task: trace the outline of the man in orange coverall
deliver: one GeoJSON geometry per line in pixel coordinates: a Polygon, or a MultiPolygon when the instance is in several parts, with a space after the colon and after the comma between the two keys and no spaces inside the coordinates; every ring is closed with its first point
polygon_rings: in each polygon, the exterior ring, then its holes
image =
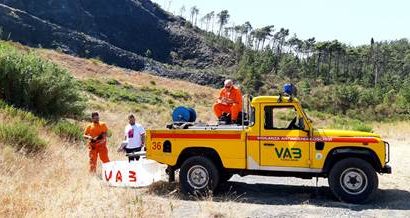
{"type": "Polygon", "coordinates": [[[89,147],[89,162],[90,166],[89,170],[92,174],[96,172],[97,160],[98,155],[104,164],[105,163],[109,162],[107,144],[107,133],[108,129],[105,123],[99,121],[99,116],[98,112],[93,112],[91,116],[92,122],[86,128],[83,137],[89,141],[88,145],[89,147]]]}
{"type": "Polygon", "coordinates": [[[242,95],[240,89],[236,87],[233,85],[233,81],[228,79],[224,83],[224,87],[220,92],[219,98],[218,98],[216,103],[213,106],[214,114],[220,119],[224,112],[225,113],[230,114],[232,122],[235,123],[238,117],[238,113],[242,110],[242,95]]]}

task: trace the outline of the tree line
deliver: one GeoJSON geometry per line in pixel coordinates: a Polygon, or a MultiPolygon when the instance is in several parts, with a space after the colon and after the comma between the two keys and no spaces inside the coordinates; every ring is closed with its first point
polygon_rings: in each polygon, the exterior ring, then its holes
{"type": "Polygon", "coordinates": [[[240,81],[244,91],[257,95],[278,92],[278,83],[291,82],[301,85],[300,94],[309,105],[305,105],[312,109],[323,110],[333,113],[339,113],[348,114],[357,118],[382,119],[394,117],[410,117],[410,44],[407,38],[389,41],[380,41],[370,38],[368,44],[357,46],[351,46],[337,40],[327,41],[317,41],[314,36],[303,40],[285,28],[277,28],[274,24],[258,28],[253,27],[249,21],[239,25],[230,22],[230,15],[228,10],[222,10],[217,13],[213,11],[207,13],[197,21],[199,10],[195,5],[191,10],[190,22],[205,32],[208,40],[234,53],[238,60],[237,67],[230,74],[240,81]]]}

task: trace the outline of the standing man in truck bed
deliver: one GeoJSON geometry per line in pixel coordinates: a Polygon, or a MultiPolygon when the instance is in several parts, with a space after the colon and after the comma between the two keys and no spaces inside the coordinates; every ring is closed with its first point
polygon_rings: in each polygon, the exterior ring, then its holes
{"type": "Polygon", "coordinates": [[[231,115],[231,119],[233,123],[235,123],[238,117],[238,115],[242,108],[242,96],[241,92],[239,88],[234,86],[232,80],[229,79],[224,81],[224,87],[220,92],[219,96],[216,103],[213,106],[214,113],[220,120],[224,113],[229,114],[231,115]]]}

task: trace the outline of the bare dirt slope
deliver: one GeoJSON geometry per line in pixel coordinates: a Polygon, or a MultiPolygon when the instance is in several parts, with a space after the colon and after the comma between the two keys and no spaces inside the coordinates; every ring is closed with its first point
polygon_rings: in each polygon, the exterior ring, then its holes
{"type": "MultiPolygon", "coordinates": [[[[410,217],[410,161],[407,157],[410,150],[410,122],[386,124],[373,124],[376,133],[382,134],[391,144],[393,174],[380,176],[380,189],[373,201],[363,205],[353,205],[338,202],[331,194],[325,179],[319,179],[317,189],[314,180],[305,180],[289,178],[279,178],[250,176],[241,178],[235,175],[215,196],[197,200],[185,199],[179,194],[177,185],[160,182],[146,188],[137,189],[115,188],[106,186],[99,176],[90,176],[87,171],[87,150],[84,144],[74,144],[63,141],[57,136],[45,130],[39,131],[50,147],[42,154],[32,157],[17,153],[6,145],[0,143],[0,217],[38,216],[43,217],[69,216],[84,217],[252,217],[270,217],[274,216],[287,217],[359,216],[368,217],[410,217]]],[[[142,73],[128,71],[87,60],[78,59],[52,52],[41,54],[64,66],[80,80],[106,77],[128,82],[132,86],[146,86],[156,80],[156,86],[165,87],[171,90],[191,91],[198,99],[205,99],[200,109],[204,121],[213,120],[209,108],[216,90],[184,82],[159,78],[142,73]]],[[[132,109],[128,104],[114,103],[90,95],[91,102],[89,110],[98,109],[112,130],[110,141],[110,159],[115,160],[125,159],[124,156],[115,152],[115,147],[121,140],[122,129],[126,122],[126,116],[132,109]]],[[[162,127],[169,117],[169,112],[147,107],[137,113],[139,121],[148,127],[162,127]]],[[[0,122],[9,122],[7,115],[0,113],[0,122]]]]}

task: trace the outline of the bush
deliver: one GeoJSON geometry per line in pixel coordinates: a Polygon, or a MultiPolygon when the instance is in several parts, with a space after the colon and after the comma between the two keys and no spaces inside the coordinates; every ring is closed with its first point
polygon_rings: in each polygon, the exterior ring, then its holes
{"type": "Polygon", "coordinates": [[[117,80],[113,79],[109,79],[107,82],[107,84],[112,85],[120,85],[121,83],[117,80]]]}
{"type": "Polygon", "coordinates": [[[0,112],[2,112],[7,116],[11,118],[17,118],[20,120],[22,120],[31,124],[31,125],[38,126],[44,126],[47,122],[46,120],[38,117],[31,112],[20,109],[14,107],[9,105],[0,99],[0,112]]]}
{"type": "Polygon", "coordinates": [[[12,146],[17,150],[24,150],[30,153],[33,152],[37,152],[43,150],[46,146],[46,142],[39,138],[38,132],[32,127],[26,124],[20,123],[12,123],[10,124],[0,124],[0,140],[4,143],[10,144],[12,146]]]}
{"type": "Polygon", "coordinates": [[[191,97],[189,93],[181,91],[177,91],[175,92],[171,92],[169,95],[172,97],[176,99],[182,99],[187,100],[191,99],[191,97]]]}
{"type": "Polygon", "coordinates": [[[334,107],[335,105],[334,111],[339,111],[345,114],[348,109],[356,107],[359,100],[359,92],[357,87],[353,86],[337,86],[334,93],[331,94],[333,94],[334,102],[334,107]]]}
{"type": "Polygon", "coordinates": [[[40,59],[37,54],[30,52],[26,53],[18,50],[8,43],[0,42],[0,98],[15,106],[28,109],[38,114],[49,116],[74,115],[78,115],[82,113],[84,109],[83,99],[80,96],[79,90],[76,81],[67,71],[60,68],[56,65],[44,60],[40,59]]]}
{"type": "Polygon", "coordinates": [[[373,131],[372,127],[367,125],[361,121],[356,119],[352,119],[338,116],[334,116],[332,119],[333,123],[331,124],[331,128],[340,129],[348,129],[358,131],[371,132],[373,131]]]}
{"type": "Polygon", "coordinates": [[[98,80],[89,79],[91,80],[86,80],[81,82],[84,90],[89,92],[100,97],[114,101],[125,101],[137,103],[145,103],[153,105],[163,103],[163,100],[161,98],[161,90],[156,89],[154,88],[144,87],[140,89],[137,89],[129,85],[114,85],[102,82],[98,80]]]}
{"type": "Polygon", "coordinates": [[[55,133],[61,137],[66,139],[72,142],[80,141],[82,140],[83,132],[81,128],[76,124],[65,120],[61,120],[63,121],[58,121],[52,128],[55,133]]]}
{"type": "Polygon", "coordinates": [[[352,130],[367,132],[373,132],[373,131],[372,127],[360,122],[356,123],[353,123],[351,127],[352,130]]]}

